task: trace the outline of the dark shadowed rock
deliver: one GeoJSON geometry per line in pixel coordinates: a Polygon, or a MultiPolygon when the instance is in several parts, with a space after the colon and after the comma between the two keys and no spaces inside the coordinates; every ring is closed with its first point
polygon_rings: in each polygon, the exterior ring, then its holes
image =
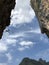
{"type": "Polygon", "coordinates": [[[39,21],[39,25],[41,29],[41,32],[44,33],[49,37],[49,0],[30,0],[31,4],[31,6],[34,10],[37,17],[39,21]]]}
{"type": "Polygon", "coordinates": [[[7,25],[8,26],[10,24],[10,20],[11,10],[14,8],[15,4],[15,0],[0,0],[0,39],[2,36],[3,32],[7,25]]]}
{"type": "Polygon", "coordinates": [[[18,65],[49,65],[49,62],[47,62],[44,60],[40,59],[37,61],[38,60],[33,60],[28,58],[24,58],[20,64],[18,65]]]}

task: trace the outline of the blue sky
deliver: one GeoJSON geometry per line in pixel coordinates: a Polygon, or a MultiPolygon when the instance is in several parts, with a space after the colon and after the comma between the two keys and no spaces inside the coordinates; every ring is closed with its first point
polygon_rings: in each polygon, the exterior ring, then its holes
{"type": "Polygon", "coordinates": [[[0,41],[0,65],[18,65],[24,57],[28,57],[33,59],[37,59],[38,61],[39,58],[43,58],[44,60],[49,61],[49,40],[45,34],[41,34],[40,28],[38,22],[37,18],[36,18],[35,14],[30,5],[30,4],[29,0],[17,0],[17,4],[15,6],[14,10],[12,10],[11,15],[11,21],[10,26],[5,29],[1,40],[0,41]],[[5,30],[10,30],[8,32],[5,30]]]}

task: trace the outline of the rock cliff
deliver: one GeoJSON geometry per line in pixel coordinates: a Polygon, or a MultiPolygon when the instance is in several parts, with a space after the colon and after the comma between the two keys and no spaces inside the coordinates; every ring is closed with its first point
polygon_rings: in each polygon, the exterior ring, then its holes
{"type": "Polygon", "coordinates": [[[31,6],[34,10],[39,22],[39,25],[41,29],[41,32],[44,33],[49,37],[49,0],[30,0],[31,4],[31,6]]]}
{"type": "Polygon", "coordinates": [[[25,57],[19,65],[49,65],[49,62],[45,62],[47,61],[41,59],[41,57],[37,62],[37,60],[26,58],[25,57]]]}
{"type": "Polygon", "coordinates": [[[11,10],[14,8],[15,4],[15,0],[0,0],[0,39],[1,39],[3,32],[7,25],[8,26],[10,24],[10,20],[11,10]]]}

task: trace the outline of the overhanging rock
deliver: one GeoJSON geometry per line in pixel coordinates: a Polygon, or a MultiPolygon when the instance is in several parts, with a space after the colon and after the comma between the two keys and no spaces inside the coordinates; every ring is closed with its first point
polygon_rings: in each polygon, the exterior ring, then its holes
{"type": "Polygon", "coordinates": [[[11,10],[14,8],[15,4],[15,0],[0,0],[0,39],[1,39],[3,32],[7,25],[8,26],[10,24],[10,20],[11,10]]]}
{"type": "Polygon", "coordinates": [[[39,21],[39,25],[41,29],[41,32],[44,33],[49,37],[49,0],[30,0],[31,4],[31,6],[34,10],[37,17],[39,21]]]}

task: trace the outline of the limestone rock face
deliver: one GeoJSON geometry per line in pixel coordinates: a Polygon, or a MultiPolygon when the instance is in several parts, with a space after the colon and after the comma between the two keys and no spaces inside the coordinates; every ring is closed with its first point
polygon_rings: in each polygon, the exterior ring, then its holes
{"type": "Polygon", "coordinates": [[[10,24],[10,20],[11,10],[14,8],[15,4],[15,0],[0,0],[0,39],[1,39],[3,32],[7,25],[8,26],[10,24]]]}
{"type": "Polygon", "coordinates": [[[49,37],[49,0],[30,0],[31,6],[34,10],[37,17],[39,21],[39,25],[41,29],[41,32],[44,33],[49,37]]]}

